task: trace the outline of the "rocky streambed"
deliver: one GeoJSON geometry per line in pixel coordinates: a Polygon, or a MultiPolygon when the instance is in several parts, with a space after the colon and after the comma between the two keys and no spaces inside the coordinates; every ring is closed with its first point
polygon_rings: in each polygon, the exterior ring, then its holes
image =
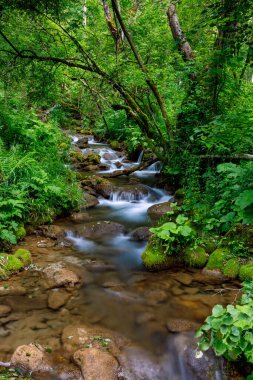
{"type": "MultiPolygon", "coordinates": [[[[19,246],[32,252],[33,264],[27,269],[0,283],[0,361],[19,368],[24,373],[32,373],[33,379],[146,380],[236,379],[241,377],[231,372],[227,375],[222,362],[214,358],[212,352],[196,356],[196,343],[193,332],[199,327],[214,305],[232,303],[236,295],[239,284],[226,282],[220,277],[214,277],[197,270],[171,270],[154,273],[147,272],[142,266],[141,255],[146,245],[149,234],[147,226],[165,210],[172,195],[156,186],[156,173],[159,166],[153,166],[144,171],[109,181],[98,181],[97,177],[85,179],[82,186],[89,192],[89,209],[85,208],[50,227],[45,227],[25,239],[19,246]]],[[[136,164],[126,160],[121,152],[114,151],[105,145],[99,145],[91,138],[87,148],[87,140],[77,144],[83,156],[89,153],[100,155],[100,162],[91,168],[104,173],[136,164]]],[[[77,138],[72,139],[78,143],[77,138]]]]}

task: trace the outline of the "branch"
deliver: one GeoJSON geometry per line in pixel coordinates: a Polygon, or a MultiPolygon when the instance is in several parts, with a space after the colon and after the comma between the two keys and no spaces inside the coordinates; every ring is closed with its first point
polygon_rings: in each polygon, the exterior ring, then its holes
{"type": "Polygon", "coordinates": [[[140,164],[133,167],[121,170],[117,170],[112,173],[106,174],[98,174],[101,176],[108,178],[113,178],[118,177],[124,175],[128,175],[132,174],[132,173],[140,170],[140,171],[155,163],[155,162],[159,162],[157,158],[141,163],[140,164]]]}

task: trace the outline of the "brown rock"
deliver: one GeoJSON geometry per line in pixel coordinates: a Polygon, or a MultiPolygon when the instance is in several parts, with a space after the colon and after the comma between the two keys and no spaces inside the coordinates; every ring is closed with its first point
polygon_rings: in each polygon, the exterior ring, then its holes
{"type": "Polygon", "coordinates": [[[73,357],[74,361],[81,369],[83,376],[86,380],[117,380],[117,372],[119,365],[116,359],[112,355],[107,352],[94,348],[90,348],[85,350],[80,350],[76,352],[73,357]]]}
{"type": "Polygon", "coordinates": [[[144,226],[145,227],[140,227],[134,230],[131,234],[131,239],[135,241],[147,241],[151,235],[151,231],[150,233],[149,228],[144,226]]]}
{"type": "Polygon", "coordinates": [[[43,236],[44,236],[51,239],[56,239],[54,240],[64,237],[64,229],[61,227],[57,225],[52,225],[50,226],[42,226],[41,229],[43,236]]]}
{"type": "Polygon", "coordinates": [[[156,204],[152,206],[147,210],[149,217],[153,220],[157,220],[161,218],[162,216],[168,212],[173,211],[173,210],[170,205],[172,204],[169,202],[163,202],[165,203],[156,204]]]}
{"type": "Polygon", "coordinates": [[[99,221],[97,222],[92,222],[85,224],[81,229],[77,229],[80,234],[80,235],[86,238],[97,239],[101,238],[106,237],[109,235],[113,235],[123,233],[125,228],[123,225],[109,221],[99,221]]]}
{"type": "Polygon", "coordinates": [[[82,212],[77,212],[79,213],[75,213],[71,214],[70,218],[72,222],[77,223],[81,223],[86,222],[90,220],[90,217],[88,213],[82,212]]]}
{"type": "Polygon", "coordinates": [[[75,144],[78,148],[83,149],[87,148],[88,146],[88,137],[83,137],[79,139],[75,144]]]}
{"type": "Polygon", "coordinates": [[[73,287],[79,283],[80,283],[80,280],[78,276],[73,271],[66,269],[60,265],[62,264],[60,263],[56,263],[54,264],[48,265],[48,266],[44,268],[43,272],[47,278],[49,283],[49,288],[68,287],[73,287]]]}
{"type": "Polygon", "coordinates": [[[168,297],[168,295],[165,291],[157,289],[158,290],[152,290],[146,294],[146,296],[147,304],[151,306],[156,305],[156,304],[164,302],[168,297]]]}
{"type": "Polygon", "coordinates": [[[200,326],[200,325],[192,321],[182,319],[170,318],[167,322],[167,327],[170,332],[182,332],[193,331],[197,330],[200,326]]]}
{"type": "Polygon", "coordinates": [[[81,208],[81,210],[84,209],[88,209],[94,207],[99,204],[99,202],[96,197],[87,193],[84,193],[83,197],[84,201],[84,203],[81,208]]]}
{"type": "Polygon", "coordinates": [[[0,286],[0,297],[3,296],[16,296],[25,295],[26,293],[26,289],[24,287],[20,286],[12,286],[12,285],[7,287],[3,286],[0,286]]]}
{"type": "Polygon", "coordinates": [[[4,305],[0,305],[0,318],[7,316],[9,313],[10,315],[11,310],[12,310],[10,306],[4,305]]]}
{"type": "Polygon", "coordinates": [[[72,295],[63,289],[60,289],[55,291],[55,290],[50,292],[48,299],[48,307],[54,310],[56,310],[65,305],[71,296],[72,295]]]}
{"type": "Polygon", "coordinates": [[[23,368],[27,369],[26,370],[34,372],[36,370],[48,370],[49,368],[48,364],[46,362],[45,353],[42,347],[36,344],[37,345],[31,344],[27,345],[24,345],[17,348],[12,356],[11,361],[12,365],[23,368]]]}
{"type": "Polygon", "coordinates": [[[179,273],[178,278],[177,276],[177,281],[178,281],[184,285],[190,285],[192,282],[192,276],[186,273],[179,273]]]}

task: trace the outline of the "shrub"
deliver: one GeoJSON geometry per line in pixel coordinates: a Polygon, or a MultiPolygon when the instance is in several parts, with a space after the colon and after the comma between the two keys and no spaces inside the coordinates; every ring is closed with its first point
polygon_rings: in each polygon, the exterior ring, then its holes
{"type": "Polygon", "coordinates": [[[242,300],[236,305],[229,305],[225,308],[221,305],[216,305],[212,311],[212,315],[207,318],[203,326],[197,331],[196,336],[200,338],[198,345],[200,350],[204,351],[212,347],[216,355],[222,356],[231,361],[237,361],[242,360],[253,364],[253,335],[252,331],[253,327],[253,281],[248,282],[244,282],[242,300]]]}

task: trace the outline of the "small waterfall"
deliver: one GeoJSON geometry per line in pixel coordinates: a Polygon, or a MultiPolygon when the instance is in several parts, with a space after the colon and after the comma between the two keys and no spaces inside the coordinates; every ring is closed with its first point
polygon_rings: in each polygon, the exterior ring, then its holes
{"type": "Polygon", "coordinates": [[[72,141],[72,144],[75,144],[79,139],[77,136],[73,135],[68,135],[70,139],[71,137],[72,141]]]}
{"type": "Polygon", "coordinates": [[[158,161],[148,167],[147,170],[147,171],[159,173],[161,169],[161,165],[162,166],[160,161],[158,161]]]}
{"type": "Polygon", "coordinates": [[[142,161],[144,153],[144,151],[141,151],[141,152],[138,158],[137,162],[139,165],[142,161]]]}
{"type": "Polygon", "coordinates": [[[148,199],[149,194],[142,192],[132,192],[124,191],[120,191],[118,192],[113,192],[110,197],[110,201],[115,202],[119,202],[123,201],[131,203],[140,202],[148,199]]]}

